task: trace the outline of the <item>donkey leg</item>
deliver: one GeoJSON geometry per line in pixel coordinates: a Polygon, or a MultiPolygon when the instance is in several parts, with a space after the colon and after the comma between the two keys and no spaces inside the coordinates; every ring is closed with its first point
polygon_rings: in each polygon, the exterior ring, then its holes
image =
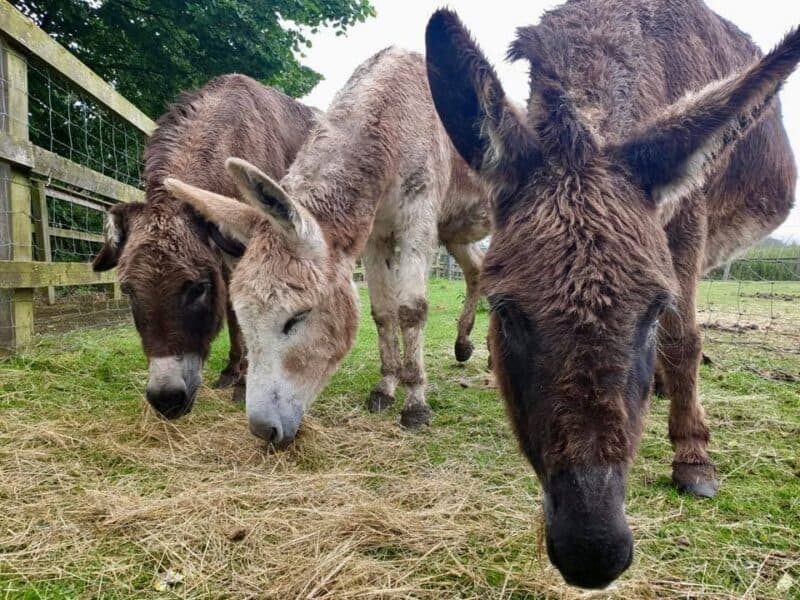
{"type": "Polygon", "coordinates": [[[219,378],[215,385],[216,388],[223,389],[239,385],[244,385],[246,370],[245,346],[242,333],[240,328],[229,298],[227,302],[226,312],[230,342],[230,346],[228,363],[221,373],[219,378]]]}
{"type": "MultiPolygon", "coordinates": [[[[672,247],[673,261],[680,286],[680,295],[676,312],[664,314],[661,321],[662,334],[659,339],[660,353],[660,370],[663,377],[664,390],[670,401],[669,434],[674,451],[672,479],[679,491],[703,497],[714,497],[718,488],[715,467],[707,453],[710,434],[698,393],[699,368],[702,357],[701,334],[696,322],[695,296],[700,270],[699,249],[703,247],[703,239],[700,233],[696,244],[676,244],[672,247]]],[[[682,228],[685,233],[691,226],[680,214],[670,226],[682,228]]],[[[671,240],[681,238],[670,236],[671,240]]],[[[695,214],[703,214],[699,209],[695,214]]]]}
{"type": "Polygon", "coordinates": [[[425,398],[425,389],[427,381],[424,364],[424,328],[427,320],[428,306],[426,296],[428,268],[434,236],[432,236],[406,240],[401,244],[399,278],[401,288],[398,314],[400,327],[403,336],[404,350],[403,364],[400,377],[406,391],[405,402],[401,414],[401,425],[412,430],[431,423],[432,412],[425,398]]]}
{"type": "Polygon", "coordinates": [[[397,289],[394,262],[394,240],[390,238],[381,240],[369,240],[363,259],[370,298],[372,317],[376,325],[379,341],[379,350],[381,362],[381,379],[371,392],[367,401],[367,407],[370,412],[381,412],[391,407],[395,401],[395,393],[401,367],[401,363],[398,334],[398,318],[397,289]]]}
{"type": "Polygon", "coordinates": [[[470,339],[470,335],[474,326],[475,315],[480,298],[479,277],[484,253],[477,244],[447,244],[447,249],[459,265],[463,271],[466,285],[466,292],[464,304],[458,323],[458,330],[455,345],[455,356],[458,362],[465,362],[472,356],[474,345],[470,339]]]}

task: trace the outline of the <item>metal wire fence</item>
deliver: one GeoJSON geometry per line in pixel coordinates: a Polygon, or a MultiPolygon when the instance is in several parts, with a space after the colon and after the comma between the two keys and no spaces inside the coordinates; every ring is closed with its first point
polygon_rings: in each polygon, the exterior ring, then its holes
{"type": "Polygon", "coordinates": [[[145,139],[144,134],[134,126],[104,107],[57,71],[33,56],[28,62],[29,125],[31,142],[76,163],[130,185],[141,187],[142,158],[145,139]]]}
{"type": "Polygon", "coordinates": [[[143,199],[141,176],[145,141],[155,124],[17,11],[8,6],[0,27],[0,211],[0,307],[0,347],[16,348],[30,341],[32,335],[117,323],[129,319],[129,311],[112,274],[93,274],[88,264],[102,247],[104,214],[116,202],[143,199]]]}
{"type": "MultiPolygon", "coordinates": [[[[708,273],[699,286],[697,297],[697,318],[711,359],[741,365],[756,357],[761,365],[781,366],[786,358],[800,356],[800,245],[770,240],[723,267],[708,273]]],[[[463,274],[457,262],[441,247],[431,268],[431,276],[457,280],[463,280],[463,274]]],[[[790,375],[800,380],[800,372],[790,375]]]]}

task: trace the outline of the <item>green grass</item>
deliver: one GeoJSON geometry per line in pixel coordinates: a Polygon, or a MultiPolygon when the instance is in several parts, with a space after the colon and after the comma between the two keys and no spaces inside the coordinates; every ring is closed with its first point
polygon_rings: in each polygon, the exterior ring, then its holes
{"type": "MultiPolygon", "coordinates": [[[[231,403],[224,393],[203,388],[194,413],[177,424],[165,424],[151,415],[142,398],[147,366],[133,329],[125,326],[42,338],[35,348],[0,365],[0,598],[93,598],[234,597],[571,598],[581,594],[564,586],[540,548],[538,485],[511,435],[498,392],[487,384],[485,337],[487,314],[479,313],[475,332],[476,354],[466,366],[457,366],[451,353],[463,290],[461,283],[433,280],[429,289],[430,313],[426,336],[429,400],[436,414],[432,428],[416,434],[401,431],[396,409],[385,415],[368,415],[362,406],[378,375],[377,340],[362,289],[362,325],[357,344],[307,418],[297,444],[286,452],[267,452],[247,431],[242,408],[231,403]],[[166,592],[155,591],[152,581],[168,568],[183,573],[184,583],[166,592]]],[[[667,402],[654,399],[641,449],[631,473],[627,510],[636,541],[635,565],[604,598],[800,598],[800,384],[766,379],[775,369],[800,376],[800,355],[763,350],[797,339],[800,316],[785,299],[771,329],[709,330],[706,351],[715,363],[702,369],[701,393],[713,432],[711,451],[723,482],[718,498],[708,502],[680,496],[669,485],[671,453],[666,436],[667,402]]],[[[741,289],[738,283],[711,282],[700,291],[699,304],[714,308],[700,322],[751,323],[776,310],[775,288],[741,289]]],[[[205,375],[210,380],[223,366],[228,342],[222,337],[216,344],[205,375]]],[[[781,284],[780,294],[800,294],[800,284],[781,284]]]]}

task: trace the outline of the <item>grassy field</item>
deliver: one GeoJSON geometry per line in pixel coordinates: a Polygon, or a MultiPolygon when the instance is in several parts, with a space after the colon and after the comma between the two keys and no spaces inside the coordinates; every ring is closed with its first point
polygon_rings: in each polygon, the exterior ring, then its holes
{"type": "MultiPolygon", "coordinates": [[[[511,436],[502,404],[487,375],[484,343],[487,315],[480,313],[476,329],[477,353],[466,367],[456,366],[451,350],[462,292],[461,283],[432,281],[426,353],[435,421],[430,429],[412,434],[398,428],[398,414],[368,415],[362,407],[378,371],[376,336],[364,298],[362,326],[357,346],[305,422],[298,442],[285,452],[270,453],[247,432],[242,408],[231,403],[226,394],[204,388],[192,415],[176,424],[163,423],[151,414],[142,397],[147,367],[132,327],[125,326],[47,337],[25,354],[0,363],[0,597],[7,598],[516,598],[575,598],[587,596],[565,586],[542,552],[538,485],[511,436]],[[164,576],[183,582],[158,591],[164,576]]],[[[613,589],[595,596],[617,598],[800,598],[800,383],[778,380],[800,375],[800,355],[764,351],[774,338],[800,349],[800,320],[788,321],[800,302],[800,284],[780,290],[782,301],[769,289],[752,290],[744,317],[741,293],[716,281],[701,291],[701,303],[713,308],[701,316],[715,342],[706,347],[714,363],[702,369],[702,394],[713,432],[712,454],[723,480],[719,498],[708,502],[680,496],[669,486],[671,453],[666,436],[666,401],[654,399],[640,454],[632,471],[627,509],[636,539],[636,562],[613,589]],[[749,330],[743,325],[777,306],[789,315],[749,330]]],[[[208,379],[222,367],[227,342],[219,340],[207,370],[208,379]]]]}

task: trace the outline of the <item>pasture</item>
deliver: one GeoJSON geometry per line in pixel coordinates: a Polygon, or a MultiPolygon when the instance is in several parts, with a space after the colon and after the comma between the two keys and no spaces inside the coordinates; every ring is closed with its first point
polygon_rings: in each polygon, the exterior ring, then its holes
{"type": "MultiPolygon", "coordinates": [[[[378,372],[377,339],[363,288],[361,326],[357,345],[306,419],[297,442],[286,451],[271,452],[248,432],[242,408],[229,401],[229,393],[203,388],[192,415],[173,424],[156,419],[142,397],[147,365],[132,325],[40,337],[34,348],[0,362],[0,594],[4,598],[246,598],[578,598],[588,594],[567,588],[548,561],[540,539],[538,484],[512,437],[501,400],[486,369],[486,310],[478,314],[475,357],[459,368],[451,353],[464,284],[435,278],[430,282],[426,351],[434,425],[416,434],[399,429],[397,409],[385,415],[368,415],[363,405],[378,372]]],[[[711,454],[719,469],[721,492],[714,501],[682,497],[669,484],[671,452],[666,435],[666,400],[654,397],[640,451],[631,474],[627,508],[635,538],[635,565],[602,598],[800,598],[800,339],[800,285],[711,282],[700,287],[701,320],[720,342],[705,345],[713,363],[702,367],[701,393],[712,429],[711,454]],[[767,335],[795,353],[764,351],[767,335]]],[[[206,370],[206,382],[223,366],[228,340],[221,335],[206,370]]]]}

